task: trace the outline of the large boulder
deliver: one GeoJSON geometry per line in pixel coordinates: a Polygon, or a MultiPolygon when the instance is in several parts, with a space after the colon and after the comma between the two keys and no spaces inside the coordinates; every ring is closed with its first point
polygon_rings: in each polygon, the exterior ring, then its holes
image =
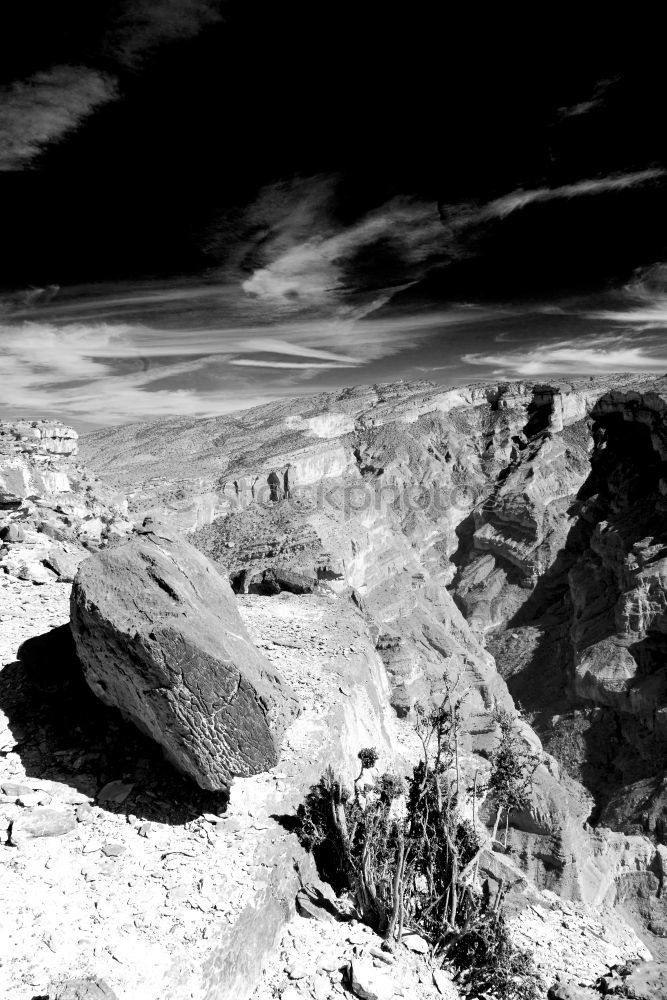
{"type": "Polygon", "coordinates": [[[169,760],[204,789],[216,791],[227,787],[234,776],[245,776],[266,770],[278,763],[281,735],[298,706],[286,684],[252,643],[241,620],[231,588],[208,559],[169,528],[150,522],[128,543],[99,553],[82,563],[74,581],[71,602],[72,631],[87,682],[101,700],[120,709],[123,715],[160,744],[169,760]]]}

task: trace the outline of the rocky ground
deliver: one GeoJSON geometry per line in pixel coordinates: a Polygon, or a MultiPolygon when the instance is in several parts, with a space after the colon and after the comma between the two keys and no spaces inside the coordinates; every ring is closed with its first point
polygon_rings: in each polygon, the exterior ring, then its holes
{"type": "MultiPolygon", "coordinates": [[[[0,849],[0,912],[2,916],[2,996],[12,1000],[30,1000],[75,975],[102,978],[123,998],[193,997],[223,995],[204,971],[222,934],[234,930],[250,906],[253,910],[285,843],[288,850],[291,837],[271,815],[279,802],[288,815],[295,805],[293,773],[302,771],[304,759],[318,756],[312,742],[321,740],[320,720],[327,720],[331,702],[347,698],[361,716],[375,712],[355,690],[356,675],[345,668],[367,654],[351,619],[313,598],[309,603],[263,600],[241,603],[242,614],[257,643],[286,675],[311,708],[289,732],[280,766],[268,774],[238,782],[228,803],[197,793],[163,764],[150,745],[106,709],[82,720],[77,692],[63,699],[32,684],[15,660],[18,644],[69,620],[69,587],[59,584],[40,586],[4,578],[1,641],[0,708],[3,754],[1,782],[3,827],[13,824],[11,840],[0,849]],[[322,663],[338,663],[341,669],[322,674],[322,663]]],[[[241,990],[260,973],[261,947],[249,972],[240,968],[241,990]]],[[[369,742],[367,723],[353,720],[353,733],[363,743],[369,742]]],[[[338,949],[341,969],[350,949],[345,938],[328,951],[338,949]]],[[[318,945],[302,957],[316,965],[318,945]]]]}
{"type": "Polygon", "coordinates": [[[407,938],[411,947],[406,946],[391,954],[382,949],[382,940],[367,927],[355,921],[315,920],[298,915],[286,928],[275,954],[264,971],[262,982],[253,995],[253,1000],[326,1000],[339,997],[363,996],[363,990],[374,994],[381,1000],[404,997],[419,1000],[433,1000],[438,997],[457,1000],[459,994],[449,972],[433,968],[425,955],[411,949],[424,947],[421,938],[407,938]]]}
{"type": "MultiPolygon", "coordinates": [[[[241,927],[248,905],[257,905],[258,890],[277,861],[275,841],[289,845],[289,836],[271,817],[277,797],[290,812],[294,803],[291,774],[313,755],[332,701],[354,700],[355,671],[346,671],[368,653],[354,617],[341,616],[334,599],[245,596],[238,601],[242,617],[258,648],[283,672],[310,710],[288,734],[281,765],[268,774],[238,782],[228,804],[193,794],[132,731],[105,710],[83,725],[71,715],[78,707],[33,687],[14,662],[18,644],[69,620],[69,587],[62,584],[38,586],[7,578],[1,581],[3,600],[0,686],[3,825],[16,824],[16,846],[1,847],[0,909],[3,935],[0,995],[11,1000],[32,1000],[75,975],[100,978],[126,1000],[155,1000],[159,997],[216,997],[215,976],[200,975],[223,935],[241,927]],[[20,829],[45,815],[47,836],[23,836],[20,829]],[[322,672],[322,663],[339,664],[340,669],[322,672]]],[[[447,974],[436,978],[424,957],[403,948],[393,962],[379,952],[381,941],[359,923],[307,919],[298,915],[275,928],[277,945],[240,978],[246,984],[264,973],[254,995],[259,1000],[349,996],[349,962],[356,961],[357,977],[371,977],[383,997],[456,997],[447,974]]],[[[556,977],[590,984],[611,965],[648,954],[625,925],[597,919],[593,913],[545,894],[512,917],[518,943],[532,948],[547,987],[556,977]]],[[[393,737],[399,760],[415,759],[415,736],[410,724],[395,719],[393,737]]],[[[350,735],[365,745],[371,735],[354,721],[350,735]]],[[[354,714],[373,711],[361,701],[354,714]]]]}

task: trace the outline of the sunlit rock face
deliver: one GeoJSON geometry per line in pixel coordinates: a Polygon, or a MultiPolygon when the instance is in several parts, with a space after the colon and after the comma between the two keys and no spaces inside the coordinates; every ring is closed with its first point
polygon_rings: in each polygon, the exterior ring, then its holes
{"type": "Polygon", "coordinates": [[[66,458],[76,456],[78,449],[78,434],[71,428],[50,421],[20,421],[14,423],[0,422],[0,490],[22,498],[37,494],[55,494],[70,492],[66,458]]]}

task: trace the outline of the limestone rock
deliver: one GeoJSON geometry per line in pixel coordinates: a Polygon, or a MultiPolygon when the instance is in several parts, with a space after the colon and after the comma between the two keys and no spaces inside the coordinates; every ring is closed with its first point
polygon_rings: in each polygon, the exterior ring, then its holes
{"type": "Polygon", "coordinates": [[[52,545],[45,560],[47,567],[53,571],[62,582],[72,582],[75,576],[79,565],[83,558],[87,557],[88,553],[81,547],[70,544],[56,544],[52,545]]]}
{"type": "Polygon", "coordinates": [[[18,845],[35,838],[50,837],[60,837],[72,832],[76,827],[76,818],[71,814],[52,808],[39,806],[22,812],[10,822],[7,833],[8,840],[11,844],[18,845]]]}
{"type": "Polygon", "coordinates": [[[428,954],[430,950],[430,947],[427,941],[418,934],[407,934],[402,939],[402,944],[410,950],[419,954],[428,954]]]}
{"type": "Polygon", "coordinates": [[[15,801],[18,797],[32,793],[33,790],[31,786],[13,783],[3,783],[0,787],[2,794],[15,801]]]}
{"type": "Polygon", "coordinates": [[[49,995],[53,992],[54,1000],[117,1000],[117,995],[108,985],[105,981],[97,978],[81,978],[67,981],[52,988],[49,995]]]}
{"type": "Polygon", "coordinates": [[[118,707],[125,717],[158,742],[171,762],[205,789],[222,790],[237,775],[247,775],[271,768],[278,762],[281,733],[296,711],[296,702],[284,682],[253,646],[241,621],[228,584],[205,557],[168,528],[153,526],[131,541],[82,562],[72,590],[72,629],[88,685],[103,702],[118,707]]]}
{"type": "Polygon", "coordinates": [[[349,987],[352,993],[361,1000],[390,1000],[394,995],[393,981],[389,974],[375,967],[372,962],[366,959],[353,959],[350,964],[349,975],[349,987]]]}
{"type": "Polygon", "coordinates": [[[308,887],[299,890],[295,899],[297,913],[301,916],[310,919],[330,923],[336,919],[334,907],[331,902],[324,897],[320,891],[314,888],[308,887]]]}
{"type": "Polygon", "coordinates": [[[26,561],[21,561],[15,574],[18,579],[29,581],[35,584],[43,585],[55,581],[56,577],[54,573],[50,570],[40,561],[26,561]]]}

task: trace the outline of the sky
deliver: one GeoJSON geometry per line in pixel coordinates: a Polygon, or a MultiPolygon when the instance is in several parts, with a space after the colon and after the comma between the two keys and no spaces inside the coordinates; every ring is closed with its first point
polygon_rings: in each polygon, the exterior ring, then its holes
{"type": "Polygon", "coordinates": [[[0,40],[0,198],[3,206],[0,281],[0,417],[55,417],[85,429],[180,414],[210,416],[277,399],[353,384],[424,378],[440,384],[635,371],[667,373],[667,151],[663,122],[666,93],[664,59],[652,57],[645,25],[638,46],[626,22],[616,36],[566,17],[549,26],[441,12],[416,2],[392,15],[383,4],[275,4],[253,0],[25,0],[4,17],[0,40]]]}

